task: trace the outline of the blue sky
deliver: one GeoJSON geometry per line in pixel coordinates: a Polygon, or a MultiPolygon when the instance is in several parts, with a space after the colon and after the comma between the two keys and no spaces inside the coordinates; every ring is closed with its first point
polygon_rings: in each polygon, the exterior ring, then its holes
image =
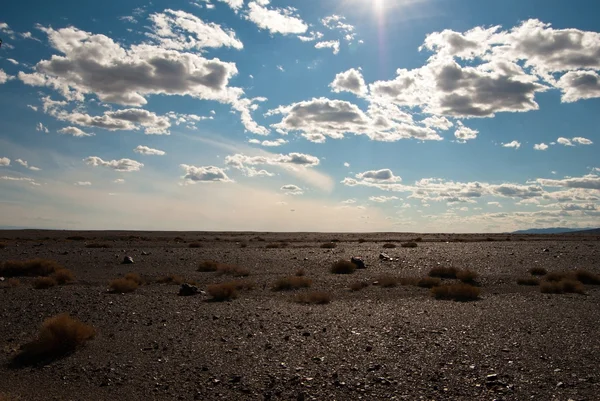
{"type": "Polygon", "coordinates": [[[481,232],[505,232],[523,228],[556,226],[579,227],[600,226],[600,132],[600,39],[599,4],[594,1],[567,1],[377,0],[214,0],[83,3],[69,0],[57,7],[41,1],[22,1],[2,10],[0,25],[0,226],[78,229],[481,232]]]}

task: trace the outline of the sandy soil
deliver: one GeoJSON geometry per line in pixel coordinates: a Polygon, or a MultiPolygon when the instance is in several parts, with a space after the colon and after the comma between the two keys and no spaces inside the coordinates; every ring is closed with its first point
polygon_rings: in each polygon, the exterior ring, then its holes
{"type": "Polygon", "coordinates": [[[518,286],[515,280],[536,265],[554,272],[581,268],[600,273],[600,236],[422,235],[418,234],[211,233],[0,231],[0,260],[43,258],[55,260],[76,274],[75,283],[46,290],[33,290],[30,278],[22,278],[19,288],[0,288],[0,394],[27,400],[118,400],[122,399],[193,400],[332,400],[377,399],[596,400],[600,389],[600,287],[586,286],[586,294],[543,295],[537,287],[518,286]],[[108,281],[134,271],[151,280],[172,273],[197,282],[200,288],[231,279],[197,271],[198,262],[209,259],[249,268],[256,289],[243,292],[233,302],[207,302],[209,296],[179,297],[177,285],[148,284],[129,294],[108,294],[108,281]],[[42,366],[11,368],[9,363],[22,344],[35,337],[42,320],[65,311],[98,329],[96,338],[73,354],[42,366]],[[372,285],[359,292],[348,291],[349,284],[360,279],[372,282],[383,273],[423,277],[435,266],[467,267],[480,273],[481,299],[474,302],[439,301],[431,297],[429,290],[411,286],[387,288],[372,285]],[[330,305],[304,305],[294,302],[294,293],[270,291],[275,279],[293,274],[302,267],[313,281],[312,289],[331,293],[330,305]],[[362,255],[369,268],[350,275],[333,275],[328,271],[332,261],[362,255]],[[382,249],[386,241],[403,242],[421,236],[417,248],[382,249]],[[265,246],[278,241],[290,242],[286,248],[270,249],[265,246]],[[336,249],[320,249],[320,243],[338,240],[336,249]],[[398,260],[385,262],[378,260],[382,250],[398,260]],[[86,249],[88,243],[108,244],[110,248],[86,249]],[[135,265],[119,264],[125,255],[133,256],[135,265]],[[200,242],[201,248],[189,248],[191,242],[200,242]],[[68,240],[72,236],[83,236],[86,240],[68,240]]]}

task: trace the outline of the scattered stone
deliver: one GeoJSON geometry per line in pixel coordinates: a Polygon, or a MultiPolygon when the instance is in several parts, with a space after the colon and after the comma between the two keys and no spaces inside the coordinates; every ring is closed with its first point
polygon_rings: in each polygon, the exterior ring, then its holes
{"type": "Polygon", "coordinates": [[[179,296],[191,296],[195,295],[199,293],[198,287],[185,283],[181,285],[179,292],[179,296]]]}
{"type": "Polygon", "coordinates": [[[351,260],[352,263],[356,265],[358,269],[365,269],[366,267],[366,266],[362,258],[358,257],[352,257],[351,260]]]}
{"type": "Polygon", "coordinates": [[[544,252],[549,252],[551,251],[547,248],[545,248],[541,251],[544,252]]]}
{"type": "Polygon", "coordinates": [[[151,253],[143,251],[142,252],[141,254],[144,256],[147,256],[151,254],[151,253]]]}
{"type": "Polygon", "coordinates": [[[390,256],[385,253],[380,253],[379,258],[381,260],[389,261],[393,260],[390,256]]]}
{"type": "Polygon", "coordinates": [[[133,258],[129,256],[125,256],[122,262],[122,264],[132,264],[134,263],[133,258]]]}
{"type": "Polygon", "coordinates": [[[486,380],[489,382],[498,380],[498,374],[491,374],[486,376],[486,380]]]}

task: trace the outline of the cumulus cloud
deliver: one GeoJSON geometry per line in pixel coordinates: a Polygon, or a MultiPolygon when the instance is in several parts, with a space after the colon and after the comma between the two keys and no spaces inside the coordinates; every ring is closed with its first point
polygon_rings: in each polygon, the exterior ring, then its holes
{"type": "Polygon", "coordinates": [[[94,134],[92,133],[87,133],[76,127],[69,126],[59,130],[58,133],[66,135],[70,135],[76,137],[87,137],[94,136],[94,134]]]}
{"type": "Polygon", "coordinates": [[[30,170],[35,171],[40,171],[41,169],[37,167],[29,165],[30,164],[26,161],[21,159],[16,159],[15,162],[24,167],[30,170]]]}
{"type": "Polygon", "coordinates": [[[36,131],[40,132],[49,133],[49,132],[48,128],[44,126],[40,121],[36,126],[36,131]]]}
{"type": "Polygon", "coordinates": [[[4,84],[5,83],[9,80],[13,78],[13,77],[9,75],[2,69],[0,69],[0,84],[4,84]]]}
{"type": "Polygon", "coordinates": [[[292,184],[288,184],[281,187],[280,189],[285,192],[286,195],[301,195],[304,193],[303,189],[297,186],[292,184]]]}
{"type": "Polygon", "coordinates": [[[138,145],[134,150],[134,152],[144,155],[155,155],[162,156],[166,154],[167,153],[161,150],[155,149],[146,146],[138,145]]]}
{"type": "Polygon", "coordinates": [[[563,94],[561,98],[563,102],[568,103],[575,102],[584,99],[596,98],[600,97],[600,75],[593,71],[569,71],[560,78],[556,84],[556,86],[562,90],[563,94]]]}
{"type": "Polygon", "coordinates": [[[385,203],[394,200],[398,200],[399,198],[395,196],[372,196],[368,198],[370,199],[368,200],[379,203],[385,203]]]}
{"type": "Polygon", "coordinates": [[[457,139],[459,143],[464,143],[469,140],[475,139],[479,133],[479,131],[465,126],[464,125],[461,121],[457,121],[457,128],[454,134],[457,139]]]}
{"type": "Polygon", "coordinates": [[[574,146],[571,141],[571,140],[568,139],[563,137],[559,137],[556,142],[559,144],[566,146],[574,146]]]}
{"type": "Polygon", "coordinates": [[[356,94],[358,96],[363,96],[368,93],[368,89],[362,74],[359,70],[353,68],[344,72],[338,73],[335,77],[334,81],[329,85],[332,89],[332,91],[338,93],[346,91],[356,94]]]}
{"type": "Polygon", "coordinates": [[[316,31],[312,31],[307,35],[299,35],[298,38],[299,39],[304,42],[308,42],[318,40],[322,38],[323,38],[324,35],[320,32],[316,31]]]}
{"type": "Polygon", "coordinates": [[[5,157],[0,157],[0,166],[9,166],[11,161],[9,158],[5,157]]]}
{"type": "Polygon", "coordinates": [[[326,28],[333,30],[338,30],[347,33],[354,31],[354,26],[345,22],[346,18],[343,16],[333,14],[322,19],[321,22],[326,28]]]}
{"type": "Polygon", "coordinates": [[[272,34],[278,33],[283,35],[292,34],[302,34],[307,31],[308,25],[296,14],[295,9],[291,7],[283,8],[267,8],[265,2],[261,1],[253,1],[248,4],[248,10],[246,15],[246,19],[250,20],[261,29],[266,29],[272,34]]]}
{"type": "Polygon", "coordinates": [[[289,142],[284,139],[280,138],[277,139],[272,141],[268,140],[267,140],[260,142],[259,142],[262,146],[269,147],[278,147],[287,143],[289,142]]]}
{"type": "Polygon", "coordinates": [[[571,140],[575,143],[577,143],[581,145],[590,145],[594,143],[590,140],[586,138],[582,137],[575,137],[571,140]]]}
{"type": "Polygon", "coordinates": [[[340,44],[338,40],[331,40],[329,41],[324,41],[316,43],[314,47],[318,49],[328,49],[326,48],[332,49],[334,55],[338,55],[340,48],[340,44]]]}
{"type": "Polygon", "coordinates": [[[541,144],[534,144],[534,150],[538,150],[543,151],[547,150],[549,146],[548,145],[544,143],[539,143],[541,144]]]}
{"type": "Polygon", "coordinates": [[[242,8],[244,3],[244,0],[217,0],[224,3],[225,3],[234,10],[236,11],[242,8]]]}
{"type": "Polygon", "coordinates": [[[188,183],[207,182],[233,182],[226,174],[222,169],[214,166],[208,166],[198,167],[190,165],[182,164],[179,166],[185,171],[185,175],[181,178],[188,183]]]}
{"type": "Polygon", "coordinates": [[[554,187],[580,188],[583,189],[600,189],[600,176],[593,174],[589,174],[582,177],[576,177],[566,178],[561,180],[545,179],[537,179],[536,181],[543,186],[554,187]]]}
{"type": "Polygon", "coordinates": [[[504,143],[503,142],[502,147],[509,148],[519,149],[521,147],[521,143],[516,140],[514,140],[508,143],[504,143]]]}
{"type": "MultiPolygon", "coordinates": [[[[138,130],[143,129],[144,133],[150,135],[169,135],[170,122],[168,117],[159,116],[152,112],[142,109],[132,108],[113,111],[105,111],[102,116],[91,116],[85,113],[79,112],[56,111],[50,114],[60,120],[87,127],[93,127],[105,129],[110,131],[125,130],[138,130]]],[[[70,128],[64,133],[76,132],[70,128]]],[[[82,135],[73,135],[77,137],[82,135]]]]}
{"type": "Polygon", "coordinates": [[[117,160],[105,161],[99,157],[95,156],[91,156],[83,160],[87,164],[93,166],[100,166],[109,168],[117,171],[124,172],[131,172],[138,171],[145,165],[139,162],[129,159],[123,159],[117,160]]]}
{"type": "Polygon", "coordinates": [[[368,171],[361,173],[356,174],[356,178],[363,180],[372,181],[377,182],[375,181],[384,182],[382,181],[389,182],[398,182],[402,181],[401,177],[394,175],[390,169],[383,169],[379,170],[374,170],[368,171]]]}
{"type": "Polygon", "coordinates": [[[501,206],[500,202],[494,201],[490,201],[492,202],[487,202],[487,204],[491,206],[495,206],[499,208],[502,208],[502,204],[501,206]]]}

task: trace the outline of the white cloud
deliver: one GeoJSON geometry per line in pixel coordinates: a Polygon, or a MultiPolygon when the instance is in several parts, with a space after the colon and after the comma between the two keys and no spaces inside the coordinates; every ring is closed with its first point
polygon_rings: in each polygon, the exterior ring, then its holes
{"type": "Polygon", "coordinates": [[[272,141],[266,140],[261,143],[262,146],[269,147],[278,147],[287,143],[289,142],[281,138],[279,138],[277,139],[272,141]]]}
{"type": "Polygon", "coordinates": [[[356,174],[356,178],[367,181],[378,182],[388,182],[386,183],[400,182],[402,181],[401,177],[394,175],[390,169],[382,169],[380,170],[374,170],[368,171],[361,173],[356,174]]]}
{"type": "Polygon", "coordinates": [[[344,22],[346,18],[342,16],[333,14],[335,15],[328,16],[322,19],[321,22],[326,28],[333,30],[338,30],[342,32],[350,33],[355,30],[353,26],[344,22]]]}
{"type": "Polygon", "coordinates": [[[30,166],[28,162],[24,160],[20,159],[16,159],[15,162],[28,169],[34,171],[40,171],[41,169],[37,167],[33,166],[30,166]]]}
{"type": "Polygon", "coordinates": [[[543,151],[548,149],[549,146],[548,145],[544,143],[539,143],[541,144],[534,144],[534,149],[537,150],[543,151]]]}
{"type": "Polygon", "coordinates": [[[543,186],[556,187],[578,188],[585,189],[600,189],[600,176],[593,174],[589,174],[582,177],[578,177],[566,178],[561,180],[545,179],[537,179],[536,181],[543,186]]]}
{"type": "Polygon", "coordinates": [[[395,196],[372,196],[368,198],[370,199],[368,200],[379,203],[385,203],[394,200],[398,200],[399,198],[395,196]]]}
{"type": "Polygon", "coordinates": [[[354,204],[358,201],[355,199],[348,199],[346,200],[341,202],[341,203],[346,204],[354,204]]]}
{"type": "Polygon", "coordinates": [[[333,92],[339,93],[345,91],[353,93],[359,96],[363,96],[368,93],[368,89],[364,79],[360,71],[356,69],[352,68],[344,72],[338,73],[335,77],[334,81],[329,85],[332,89],[333,92]]]}
{"type": "Polygon", "coordinates": [[[185,171],[185,175],[181,178],[188,183],[207,182],[233,182],[226,174],[223,170],[217,167],[213,166],[198,167],[184,164],[179,165],[185,171]]]}
{"type": "Polygon", "coordinates": [[[49,132],[48,128],[44,126],[41,122],[39,122],[36,127],[36,131],[47,133],[49,132]]]}
{"type": "Polygon", "coordinates": [[[286,191],[285,194],[288,195],[293,195],[293,196],[297,195],[301,195],[304,193],[303,189],[297,186],[292,184],[287,184],[289,185],[285,185],[280,188],[282,191],[286,191]]]}
{"type": "Polygon", "coordinates": [[[66,135],[70,135],[74,137],[88,137],[93,136],[95,135],[91,133],[87,133],[76,127],[68,126],[70,127],[66,127],[59,130],[58,133],[66,135]]]}
{"type": "Polygon", "coordinates": [[[331,40],[329,41],[324,41],[316,43],[314,47],[318,49],[325,49],[327,48],[332,49],[334,55],[338,55],[340,48],[340,44],[338,40],[331,40]]]}
{"type": "Polygon", "coordinates": [[[593,71],[569,71],[560,78],[555,85],[563,91],[562,101],[566,103],[575,102],[584,99],[596,98],[600,97],[600,75],[593,71]]]}
{"type": "Polygon", "coordinates": [[[441,116],[433,116],[425,118],[420,122],[427,127],[429,127],[436,128],[440,130],[445,130],[443,131],[450,129],[454,124],[449,120],[445,117],[441,116]]]}
{"type": "Polygon", "coordinates": [[[35,111],[38,111],[38,107],[33,105],[29,105],[28,103],[27,107],[35,111]]]}
{"type": "Polygon", "coordinates": [[[0,176],[0,180],[16,182],[25,182],[35,186],[39,186],[41,185],[34,180],[34,179],[27,177],[20,177],[4,176],[0,176]]]}
{"type": "Polygon", "coordinates": [[[7,74],[4,70],[0,69],[0,84],[4,84],[5,83],[12,78],[12,77],[7,74]]]}
{"type": "Polygon", "coordinates": [[[285,72],[285,70],[283,66],[279,65],[277,65],[276,68],[282,72],[285,72]]]}
{"type": "Polygon", "coordinates": [[[244,3],[244,0],[217,0],[225,3],[234,10],[236,11],[242,8],[244,3]]]}
{"type": "MultiPolygon", "coordinates": [[[[134,108],[111,111],[105,111],[102,116],[91,116],[81,112],[75,111],[70,113],[66,111],[59,111],[51,112],[58,120],[65,121],[82,126],[101,128],[111,131],[124,130],[138,130],[143,129],[145,134],[150,135],[170,135],[169,129],[171,125],[168,117],[162,116],[158,116],[154,113],[143,109],[134,108]]],[[[62,132],[76,136],[82,135],[73,135],[76,131],[67,128],[67,131],[62,132]]]]}
{"type": "Polygon", "coordinates": [[[504,143],[503,142],[502,147],[509,148],[519,149],[521,145],[521,143],[516,140],[514,140],[508,143],[504,143]]]}
{"type": "Polygon", "coordinates": [[[19,65],[19,62],[11,58],[7,58],[6,60],[14,65],[19,65]]]}
{"type": "Polygon", "coordinates": [[[464,143],[469,140],[476,139],[479,132],[478,130],[472,129],[465,126],[464,125],[461,121],[457,121],[457,128],[454,134],[457,139],[459,143],[464,143]]]}
{"type": "Polygon", "coordinates": [[[267,8],[265,3],[253,1],[248,4],[248,10],[245,18],[255,23],[261,29],[266,29],[273,34],[277,33],[285,35],[290,34],[301,34],[306,32],[308,28],[307,24],[295,13],[295,9],[290,7],[286,8],[267,8]]]}
{"type": "Polygon", "coordinates": [[[566,138],[562,137],[559,137],[556,142],[559,144],[566,146],[574,146],[570,140],[566,138]]]}
{"type": "Polygon", "coordinates": [[[350,167],[350,163],[346,162],[343,163],[344,167],[350,168],[348,167],[350,167]]]}
{"type": "Polygon", "coordinates": [[[0,157],[0,166],[9,166],[11,161],[9,158],[4,157],[0,157]]]}
{"type": "Polygon", "coordinates": [[[125,180],[120,178],[121,179],[115,179],[113,182],[117,184],[124,184],[125,182],[125,180]]]}
{"type": "Polygon", "coordinates": [[[575,137],[571,140],[575,143],[577,143],[581,145],[590,145],[594,143],[590,140],[586,138],[582,137],[575,137]]]}
{"type": "Polygon", "coordinates": [[[256,176],[272,176],[273,174],[263,170],[255,170],[257,169],[251,166],[267,165],[285,167],[292,167],[296,166],[301,167],[313,167],[319,165],[320,162],[318,158],[310,155],[298,153],[291,153],[287,155],[282,154],[265,156],[247,156],[243,154],[236,154],[225,157],[225,162],[228,166],[240,170],[246,175],[251,177],[256,176]]]}
{"type": "Polygon", "coordinates": [[[134,150],[134,152],[144,155],[155,155],[162,156],[166,154],[167,153],[161,150],[150,148],[146,146],[138,145],[134,150]]]}
{"type": "Polygon", "coordinates": [[[487,202],[487,204],[491,206],[495,206],[499,208],[502,208],[502,204],[501,206],[500,202],[494,201],[490,201],[492,202],[487,202]]]}
{"type": "Polygon", "coordinates": [[[306,42],[314,41],[316,40],[320,40],[324,35],[320,32],[316,31],[312,31],[307,35],[299,35],[298,37],[301,41],[306,42]]]}
{"type": "Polygon", "coordinates": [[[139,162],[129,159],[125,159],[106,161],[103,160],[99,157],[95,156],[91,156],[83,160],[87,164],[93,166],[100,166],[107,167],[114,170],[122,172],[131,172],[138,171],[145,165],[139,162]]]}
{"type": "Polygon", "coordinates": [[[92,183],[88,181],[82,182],[83,181],[79,181],[74,183],[75,186],[91,186],[92,184],[92,183]]]}

